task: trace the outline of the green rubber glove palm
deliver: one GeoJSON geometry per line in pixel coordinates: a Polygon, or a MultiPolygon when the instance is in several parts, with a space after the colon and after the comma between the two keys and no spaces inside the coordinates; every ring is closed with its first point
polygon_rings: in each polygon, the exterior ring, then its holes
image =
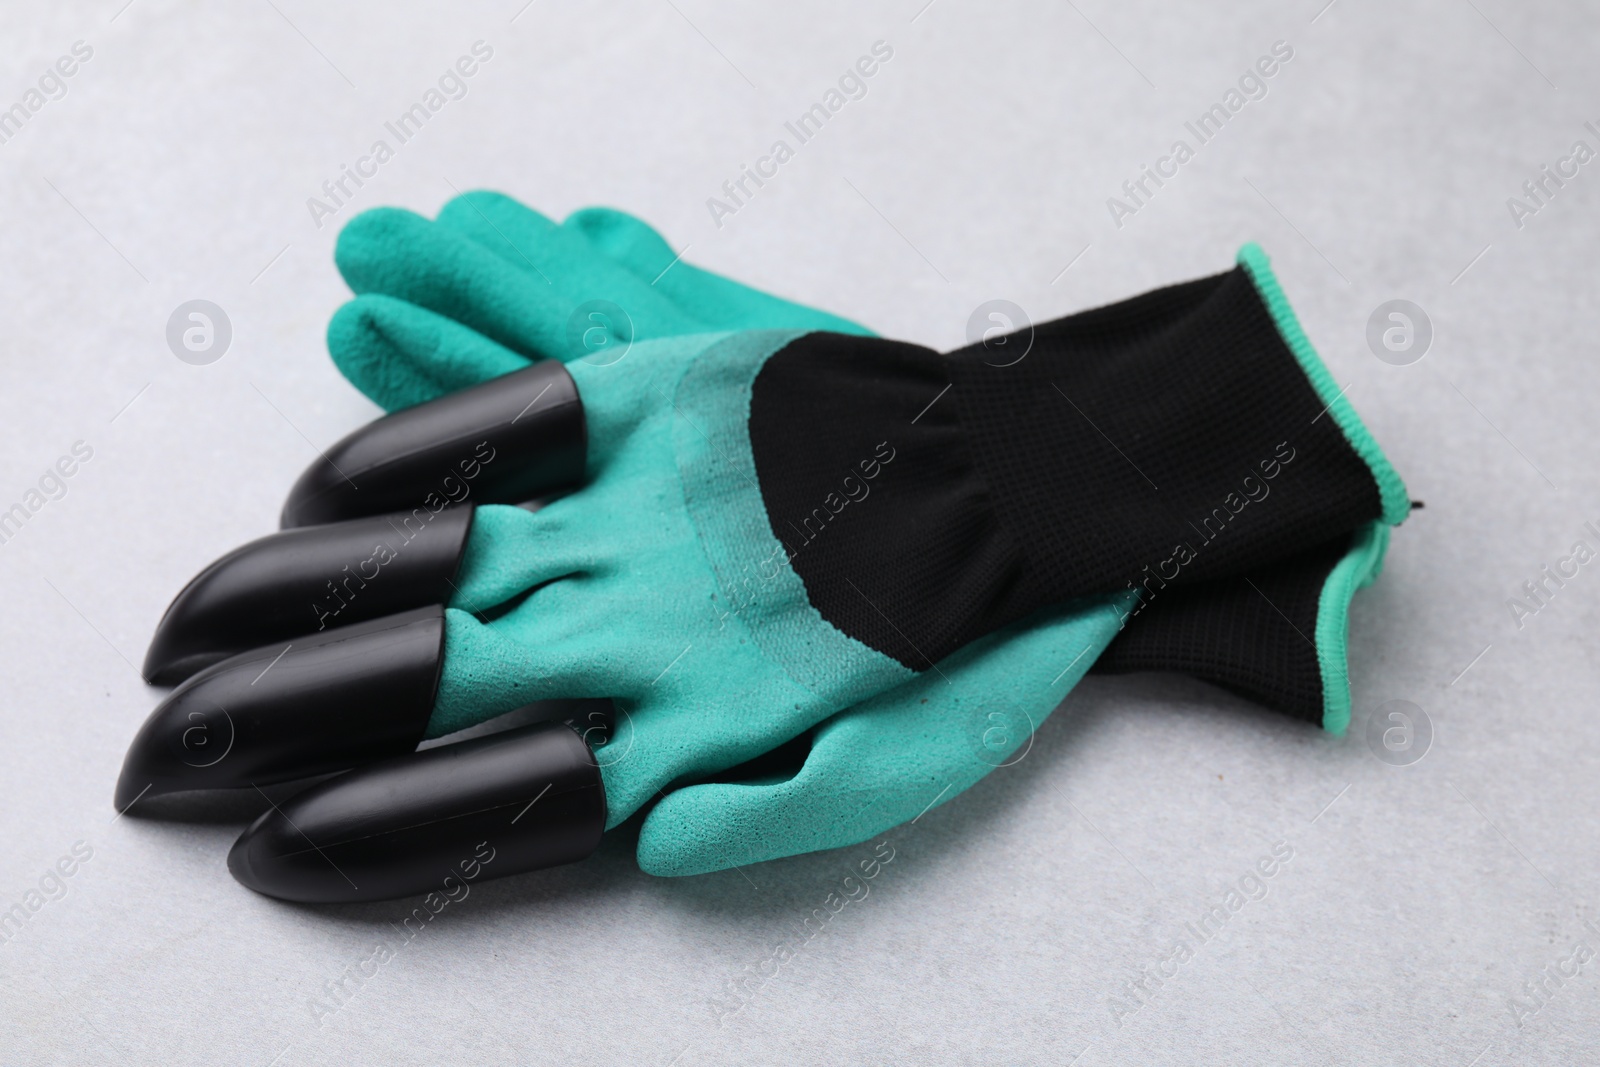
{"type": "MultiPolygon", "coordinates": [[[[1117,633],[1121,610],[1060,610],[976,642],[930,672],[829,717],[828,703],[794,692],[796,708],[765,722],[750,721],[748,679],[683,681],[691,657],[713,658],[727,623],[697,643],[682,634],[705,619],[702,611],[677,624],[615,635],[608,676],[577,650],[591,624],[573,606],[601,602],[569,581],[548,587],[491,625],[454,610],[446,663],[488,665],[466,673],[447,672],[430,735],[444,734],[545,694],[621,696],[618,731],[601,753],[613,826],[676,777],[710,774],[754,756],[824,718],[801,772],[785,780],[690,785],[669,792],[643,824],[638,853],[642,869],[661,875],[691,874],[858,842],[952,798],[1013,757],[1117,633]],[[519,668],[534,645],[552,656],[539,678],[519,668]]],[[[867,333],[844,320],[769,296],[679,261],[667,243],[643,222],[607,208],[581,211],[559,225],[501,195],[474,192],[451,202],[433,223],[405,211],[382,209],[356,217],[340,237],[338,263],[359,296],[336,315],[328,335],[336,365],[369,397],[393,410],[521,368],[541,355],[589,358],[571,367],[580,383],[685,357],[648,341],[718,330],[791,327],[867,333]],[[597,297],[627,308],[632,330],[589,348],[570,346],[566,325],[574,305],[597,297]],[[604,344],[634,344],[616,364],[604,344]]],[[[660,478],[637,440],[605,484],[590,485],[581,496],[597,507],[613,497],[649,520],[603,547],[584,538],[584,518],[560,500],[533,515],[515,508],[480,508],[456,604],[478,610],[528,586],[538,576],[505,564],[540,555],[511,549],[535,538],[565,541],[564,556],[543,553],[555,574],[582,563],[604,584],[602,556],[617,564],[636,550],[669,552],[653,507],[641,506],[660,478]]],[[[590,404],[591,421],[630,429],[660,382],[651,379],[605,412],[590,404]]]]}

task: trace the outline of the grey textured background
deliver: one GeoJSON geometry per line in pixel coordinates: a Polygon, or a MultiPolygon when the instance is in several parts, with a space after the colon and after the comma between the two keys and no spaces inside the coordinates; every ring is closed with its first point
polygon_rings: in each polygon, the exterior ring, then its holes
{"type": "Polygon", "coordinates": [[[81,39],[94,56],[0,151],[0,509],[18,500],[77,439],[95,455],[0,551],[6,607],[0,644],[0,905],[10,907],[78,840],[94,854],[0,951],[0,1063],[1081,1063],[1571,1064],[1590,1060],[1600,1035],[1600,961],[1590,961],[1520,1021],[1512,997],[1599,937],[1597,913],[1600,564],[1590,564],[1519,629],[1506,601],[1600,518],[1592,300],[1600,163],[1585,167],[1519,230],[1505,201],[1600,121],[1594,9],[1552,1],[1438,0],[988,5],[959,0],[740,6],[696,0],[327,6],[301,0],[9,4],[0,36],[0,107],[81,39]],[[1243,239],[1266,246],[1313,340],[1425,507],[1397,533],[1382,581],[1358,598],[1351,630],[1357,724],[1346,739],[1323,736],[1184,678],[1091,679],[1050,720],[1026,759],[888,838],[896,858],[731,1017],[716,1009],[835,887],[867,846],[682,881],[639,875],[624,833],[583,866],[476,887],[320,1022],[308,1005],[407,913],[401,904],[330,910],[283,906],[240,889],[222,865],[244,813],[171,821],[116,817],[109,799],[125,745],[157,697],[132,669],[169,597],[203,562],[273,527],[281,493],[314,452],[375,413],[327,362],[321,330],[346,293],[330,261],[336,225],[314,226],[304,202],[480,38],[494,59],[332,222],[379,203],[432,212],[458,188],[501,188],[555,215],[600,202],[642,214],[699,263],[917,341],[951,347],[982,300],[1009,298],[1043,319],[1226,267],[1243,239]],[[1117,229],[1104,203],[1278,39],[1295,57],[1148,205],[1117,229]],[[717,228],[704,203],[880,39],[895,57],[756,197],[717,228]],[[1269,886],[1120,1026],[1113,999],[1280,840],[1295,852],[1269,886]],[[1410,367],[1380,363],[1363,339],[1371,310],[1399,296],[1425,307],[1437,331],[1431,352],[1410,367]],[[195,297],[217,301],[233,320],[233,347],[209,367],[179,363],[163,341],[169,312],[195,297]],[[1386,767],[1362,739],[1364,716],[1392,699],[1422,707],[1436,734],[1420,763],[1386,767]]]}

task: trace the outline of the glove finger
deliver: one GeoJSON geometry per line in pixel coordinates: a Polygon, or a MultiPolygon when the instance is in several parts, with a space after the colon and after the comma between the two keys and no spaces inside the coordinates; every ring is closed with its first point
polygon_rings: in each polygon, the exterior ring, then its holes
{"type": "Polygon", "coordinates": [[[563,230],[582,237],[589,245],[641,280],[653,283],[679,256],[662,235],[642,219],[617,209],[606,207],[589,207],[574,212],[560,225],[563,230]]]}
{"type": "Polygon", "coordinates": [[[596,753],[602,769],[608,804],[607,829],[617,826],[677,780],[701,780],[747,762],[809,730],[828,715],[829,707],[795,686],[789,695],[775,697],[770,690],[750,693],[748,700],[725,699],[708,714],[708,705],[653,700],[649,694],[637,702],[618,700],[613,739],[596,753]]]}
{"type": "Polygon", "coordinates": [[[298,641],[331,628],[369,621],[449,600],[474,524],[474,507],[421,508],[411,513],[388,514],[277,532],[250,542],[217,559],[188,582],[164,612],[148,648],[142,674],[153,685],[176,685],[207,667],[248,650],[298,641]]]}
{"type": "Polygon", "coordinates": [[[609,697],[628,683],[618,665],[627,661],[606,633],[579,632],[584,613],[551,611],[556,598],[543,595],[569,583],[582,586],[582,577],[555,581],[528,598],[507,615],[487,619],[457,607],[445,608],[444,653],[438,693],[423,736],[434,738],[465,729],[537,701],[609,697]]]}
{"type": "MultiPolygon", "coordinates": [[[[813,727],[834,709],[788,680],[729,666],[715,634],[702,634],[690,642],[671,626],[640,624],[631,577],[618,582],[614,560],[597,554],[583,569],[540,586],[508,608],[478,615],[454,605],[446,611],[442,678],[425,735],[435,737],[469,727],[537,700],[609,697],[616,708],[610,741],[596,750],[605,777],[609,826],[617,825],[675,780],[701,780],[747,761],[813,727]]],[[[734,646],[741,642],[732,627],[724,639],[734,646]]],[[[696,615],[697,605],[686,605],[685,619],[696,615]]]]}
{"type": "Polygon", "coordinates": [[[716,329],[809,329],[869,336],[871,331],[836,315],[788,301],[683,261],[669,243],[644,221],[616,209],[595,206],[572,213],[562,225],[585,236],[591,244],[643,282],[670,298],[682,314],[716,329]]]}
{"type": "Polygon", "coordinates": [[[552,284],[578,302],[603,299],[622,308],[633,319],[635,337],[673,336],[715,329],[715,324],[687,313],[675,304],[669,293],[650,284],[655,275],[642,277],[592,243],[581,230],[558,225],[538,212],[503,194],[482,191],[465,193],[446,204],[438,216],[437,225],[471,239],[500,258],[512,268],[552,284]]]}
{"type": "Polygon", "coordinates": [[[237,788],[307,777],[410,751],[419,742],[432,709],[445,627],[443,610],[436,605],[347,626],[339,626],[233,655],[187,679],[151,712],[127,751],[117,788],[116,805],[123,810],[142,796],[205,788],[237,788]]]}
{"type": "Polygon", "coordinates": [[[483,191],[466,193],[444,205],[437,222],[475,240],[517,269],[536,273],[572,293],[607,298],[634,316],[638,336],[665,336],[710,329],[805,328],[866,335],[869,331],[838,317],[786,301],[684,262],[663,236],[641,219],[616,209],[601,207],[581,209],[559,226],[540,213],[503,194],[483,191]]]}
{"type": "Polygon", "coordinates": [[[364,425],[320,452],[292,486],[279,519],[284,528],[328,523],[368,515],[438,509],[468,500],[485,503],[523,503],[581,483],[587,455],[584,404],[564,363],[543,359],[479,384],[391,413],[364,425]]]}
{"type": "Polygon", "coordinates": [[[241,835],[228,856],[229,869],[242,884],[268,896],[309,903],[349,903],[421,896],[432,913],[467,896],[475,879],[491,879],[579,860],[592,853],[602,838],[605,806],[598,765],[579,734],[565,723],[548,721],[391,758],[314,785],[265,813],[241,835]]]}
{"type": "Polygon", "coordinates": [[[410,407],[528,366],[526,357],[449,318],[402,300],[379,294],[360,295],[339,308],[330,322],[327,337],[330,354],[342,374],[360,391],[388,411],[410,407]]]}
{"type": "Polygon", "coordinates": [[[566,337],[567,320],[579,301],[550,279],[508,268],[505,260],[476,242],[408,211],[381,207],[359,214],[341,231],[334,257],[343,277],[357,294],[380,293],[404,300],[453,320],[530,359],[563,358],[580,353],[570,352],[566,337]]]}
{"type": "Polygon", "coordinates": [[[635,625],[639,585],[626,565],[642,551],[612,521],[617,497],[581,491],[554,500],[535,512],[504,506],[479,506],[446,617],[444,663],[437,702],[426,732],[429,738],[456,731],[540,699],[615,698],[636,702],[657,691],[652,682],[681,649],[677,635],[635,625]]]}
{"type": "Polygon", "coordinates": [[[472,239],[516,269],[537,274],[565,274],[574,262],[594,253],[586,245],[541,213],[503,194],[488,190],[472,190],[454,197],[441,208],[435,220],[438,226],[472,239]]]}
{"type": "Polygon", "coordinates": [[[957,796],[992,770],[1024,758],[1033,733],[1082,676],[1119,629],[1121,599],[1058,610],[974,642],[929,671],[887,693],[839,713],[820,727],[801,771],[786,780],[695,785],[672,792],[653,809],[642,828],[638,849],[640,868],[657,875],[688,875],[862,842],[957,796]]]}

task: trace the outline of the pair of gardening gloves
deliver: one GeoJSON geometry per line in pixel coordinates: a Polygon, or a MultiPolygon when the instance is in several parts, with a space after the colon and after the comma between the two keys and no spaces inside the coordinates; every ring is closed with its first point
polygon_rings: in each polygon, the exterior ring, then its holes
{"type": "Polygon", "coordinates": [[[560,224],[496,193],[454,199],[435,220],[388,208],[355,217],[338,240],[337,265],[357,295],[333,316],[328,345],[344,377],[389,413],[323,451],[290,492],[279,530],[221,557],[183,588],[155,631],[144,675],[173,689],[133,739],[116,792],[120,811],[167,793],[325,778],[266,811],[235,843],[228,866],[246,886],[279,898],[330,904],[455,891],[454,883],[580,860],[615,826],[642,812],[637,860],[648,873],[684,876],[861,842],[955,798],[991,771],[1025,757],[1035,732],[1087,670],[1173,670],[1204,678],[1337,734],[1350,719],[1346,642],[1351,597],[1378,574],[1389,533],[1411,507],[1400,480],[1309,343],[1259,247],[1245,245],[1230,270],[938,354],[694,268],[639,219],[608,209],[581,210],[560,224]],[[608,710],[417,747],[517,710],[574,699],[608,710]]]}

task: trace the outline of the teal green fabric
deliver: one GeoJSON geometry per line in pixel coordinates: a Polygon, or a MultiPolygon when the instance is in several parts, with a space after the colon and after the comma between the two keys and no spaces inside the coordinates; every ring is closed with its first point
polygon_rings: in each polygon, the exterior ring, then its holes
{"type": "Polygon", "coordinates": [[[692,785],[670,792],[646,816],[639,839],[638,860],[643,870],[663,876],[704,873],[782,856],[858,843],[911,820],[961,794],[995,769],[1012,766],[1026,758],[1038,728],[1115,636],[1126,608],[1124,601],[1110,599],[1052,610],[973,642],[912,681],[831,717],[815,734],[813,747],[799,772],[789,779],[692,785]]]}
{"type": "Polygon", "coordinates": [[[1329,732],[1342,736],[1348,727],[1351,715],[1351,698],[1348,671],[1349,609],[1355,593],[1375,581],[1380,573],[1389,542],[1390,527],[1379,519],[1358,530],[1346,555],[1330,572],[1325,580],[1319,603],[1315,634],[1315,643],[1323,682],[1324,704],[1323,727],[1329,732]]]}

